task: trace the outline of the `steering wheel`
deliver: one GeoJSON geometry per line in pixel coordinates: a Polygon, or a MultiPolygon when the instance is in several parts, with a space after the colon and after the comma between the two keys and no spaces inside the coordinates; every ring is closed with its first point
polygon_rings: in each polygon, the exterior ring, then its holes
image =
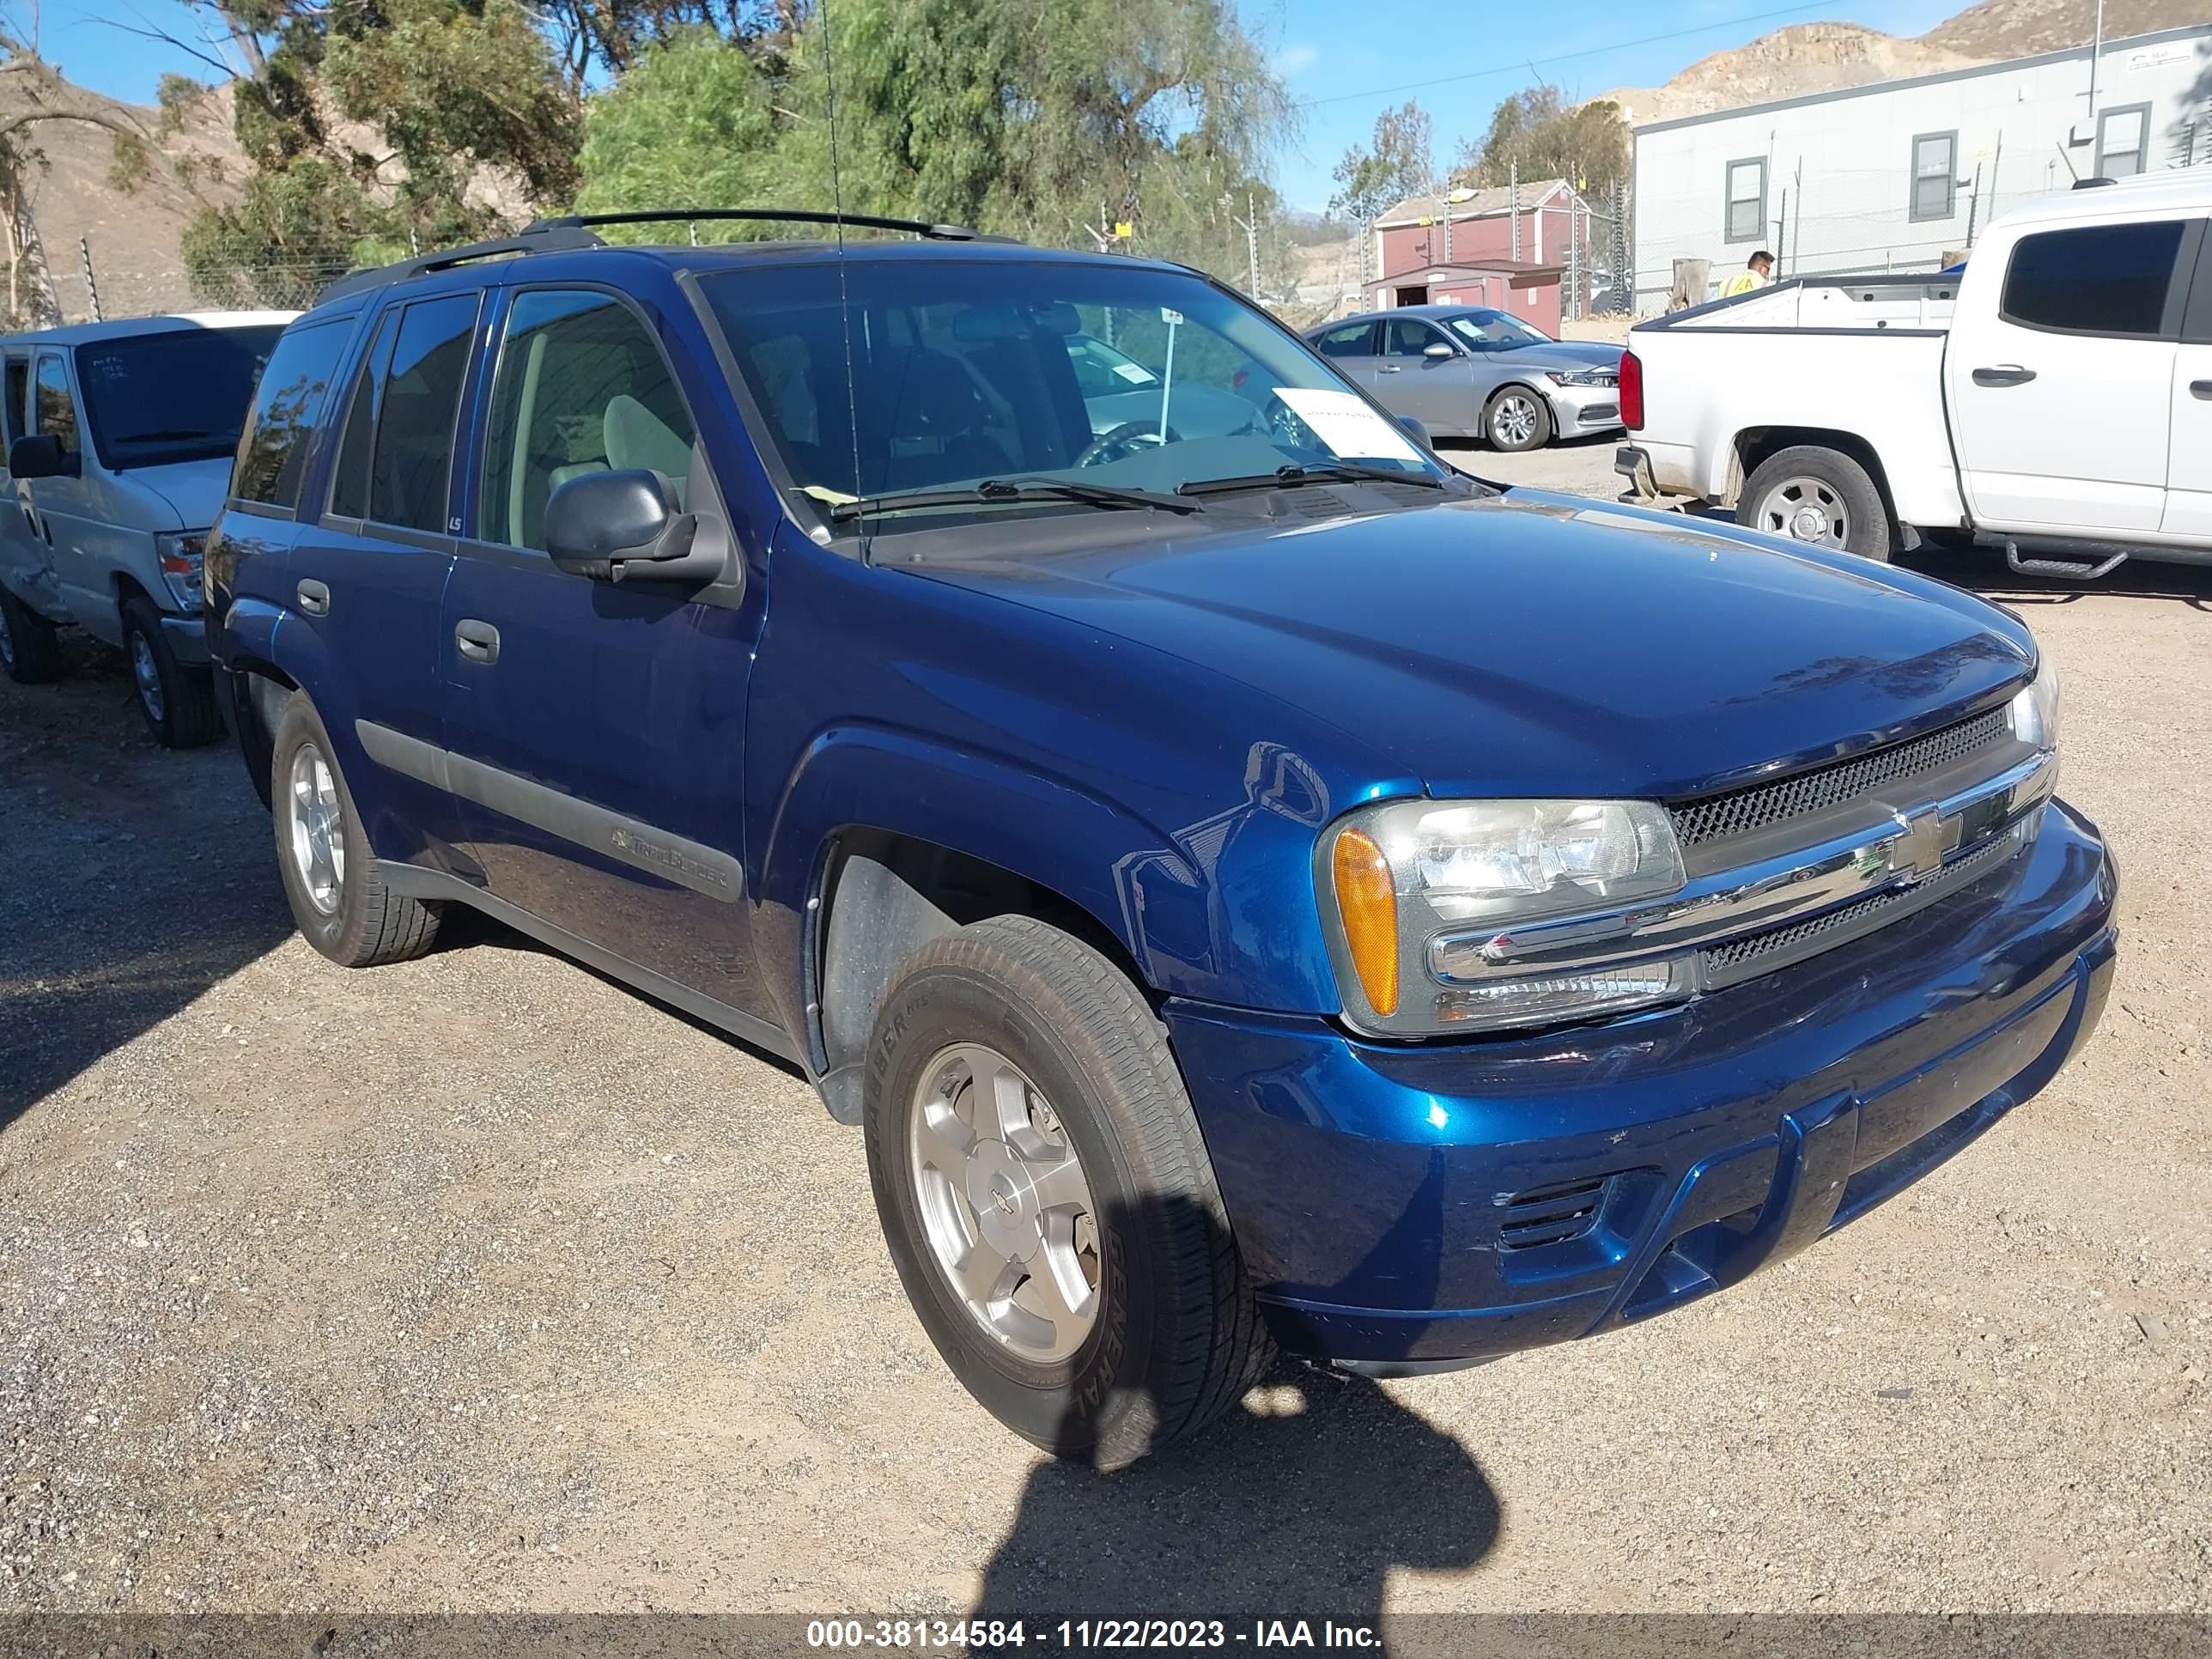
{"type": "Polygon", "coordinates": [[[1095,437],[1080,453],[1073,464],[1078,467],[1088,467],[1127,458],[1143,449],[1182,441],[1172,427],[1163,429],[1158,419],[1139,419],[1126,422],[1095,437]]]}

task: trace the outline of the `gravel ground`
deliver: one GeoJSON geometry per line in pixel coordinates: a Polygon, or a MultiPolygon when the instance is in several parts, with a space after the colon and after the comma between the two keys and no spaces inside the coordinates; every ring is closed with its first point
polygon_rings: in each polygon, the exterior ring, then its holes
{"type": "MultiPolygon", "coordinates": [[[[290,931],[264,816],[230,750],[163,753],[142,733],[119,667],[88,653],[63,684],[0,690],[0,1610],[903,1611],[1264,1605],[1346,1615],[1440,1610],[2212,1610],[2212,1253],[2207,1253],[2209,886],[2193,869],[2212,813],[2212,572],[2137,566],[2093,592],[2006,589],[2060,663],[2068,684],[2066,793],[2106,827],[2124,870],[2121,980],[2095,1042],[2033,1106],[1888,1206],[1790,1264],[1674,1317],[1449,1377],[1376,1386],[1286,1371],[1210,1437],[1112,1479],[1048,1465],[974,1407],[927,1347],[880,1246],[857,1134],[833,1125],[797,1076],[483,922],[455,926],[425,961],[355,975],[325,964],[290,931]]],[[[1610,442],[1474,465],[1611,493],[1610,442]]],[[[1986,563],[1925,566],[1971,581],[1986,563]]]]}

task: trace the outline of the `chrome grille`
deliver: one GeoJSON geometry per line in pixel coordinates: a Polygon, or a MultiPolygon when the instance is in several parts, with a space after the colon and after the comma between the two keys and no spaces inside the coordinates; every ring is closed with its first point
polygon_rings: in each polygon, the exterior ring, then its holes
{"type": "Polygon", "coordinates": [[[1700,951],[1704,982],[1710,986],[1751,976],[1744,970],[1761,959],[1802,946],[1825,935],[1858,927],[1900,905],[1917,908],[1980,878],[2021,848],[2024,839],[2017,830],[1999,835],[1980,847],[1952,860],[1933,876],[1918,884],[1886,890],[1807,921],[1747,935],[1700,951]]]}
{"type": "Polygon", "coordinates": [[[1678,839],[1685,849],[1754,831],[1851,801],[1897,781],[1944,769],[2003,737],[2008,730],[2006,710],[2001,708],[1919,738],[1851,759],[1816,768],[1771,783],[1760,784],[1668,807],[1678,839]]]}

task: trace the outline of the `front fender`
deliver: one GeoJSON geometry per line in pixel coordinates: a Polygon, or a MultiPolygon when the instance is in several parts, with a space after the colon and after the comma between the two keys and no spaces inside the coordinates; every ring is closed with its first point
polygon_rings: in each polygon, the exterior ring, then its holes
{"type": "MultiPolygon", "coordinates": [[[[1261,743],[1248,757],[1244,802],[1179,830],[1165,830],[1079,783],[1006,757],[949,746],[923,735],[876,725],[849,724],[823,731],[801,751],[774,814],[761,861],[756,924],[764,956],[795,963],[806,959],[804,918],[836,837],[858,828],[881,830],[949,848],[1008,870],[1082,909],[1121,944],[1152,988],[1166,994],[1285,1012],[1333,1012],[1340,1004],[1311,894],[1311,855],[1325,794],[1297,756],[1261,743]]],[[[773,975],[778,996],[795,995],[799,975],[773,975]]],[[[783,1010],[798,1030],[803,1009],[783,1010]]]]}

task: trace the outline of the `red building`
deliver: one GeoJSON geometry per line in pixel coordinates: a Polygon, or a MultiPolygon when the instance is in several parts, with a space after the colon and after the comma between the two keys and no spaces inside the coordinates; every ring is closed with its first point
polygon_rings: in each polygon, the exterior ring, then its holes
{"type": "Polygon", "coordinates": [[[1372,226],[1371,278],[1364,284],[1364,302],[1374,310],[1420,303],[1464,303],[1506,309],[1548,333],[1557,334],[1562,314],[1562,277],[1571,262],[1588,273],[1589,207],[1565,180],[1524,182],[1516,192],[1506,186],[1414,197],[1385,212],[1372,226]]]}

